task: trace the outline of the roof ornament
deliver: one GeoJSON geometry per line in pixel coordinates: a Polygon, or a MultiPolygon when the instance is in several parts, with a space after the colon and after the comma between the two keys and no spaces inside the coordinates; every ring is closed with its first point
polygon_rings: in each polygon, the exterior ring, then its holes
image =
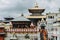
{"type": "Polygon", "coordinates": [[[24,16],[22,12],[21,16],[24,16]]]}
{"type": "Polygon", "coordinates": [[[38,8],[39,7],[37,1],[35,0],[35,8],[38,8]]]}

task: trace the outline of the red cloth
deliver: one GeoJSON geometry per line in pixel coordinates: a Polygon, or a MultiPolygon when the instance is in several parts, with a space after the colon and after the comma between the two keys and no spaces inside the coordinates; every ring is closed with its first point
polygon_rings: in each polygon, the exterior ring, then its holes
{"type": "Polygon", "coordinates": [[[5,38],[0,36],[0,40],[5,40],[3,39],[5,38]]]}

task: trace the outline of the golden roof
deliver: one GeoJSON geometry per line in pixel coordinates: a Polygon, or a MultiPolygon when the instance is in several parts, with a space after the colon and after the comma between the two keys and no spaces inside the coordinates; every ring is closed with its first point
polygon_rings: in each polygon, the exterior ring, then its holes
{"type": "Polygon", "coordinates": [[[46,16],[26,16],[26,18],[46,18],[46,16]]]}
{"type": "Polygon", "coordinates": [[[30,8],[28,9],[30,13],[43,13],[45,9],[43,8],[39,8],[38,4],[39,3],[35,2],[35,6],[32,8],[30,8]]]}

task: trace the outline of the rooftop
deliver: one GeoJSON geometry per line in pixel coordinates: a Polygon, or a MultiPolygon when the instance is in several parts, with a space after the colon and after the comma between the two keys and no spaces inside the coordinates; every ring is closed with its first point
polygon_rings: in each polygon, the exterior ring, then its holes
{"type": "Polygon", "coordinates": [[[19,16],[21,17],[18,17],[12,20],[13,21],[31,21],[23,16],[19,16]]]}

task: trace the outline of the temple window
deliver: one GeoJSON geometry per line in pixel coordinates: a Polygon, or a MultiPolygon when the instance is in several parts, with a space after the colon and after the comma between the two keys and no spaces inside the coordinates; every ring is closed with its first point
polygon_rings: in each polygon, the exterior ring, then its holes
{"type": "Polygon", "coordinates": [[[54,16],[48,16],[49,20],[50,19],[54,18],[54,16]]]}
{"type": "Polygon", "coordinates": [[[40,18],[40,22],[42,19],[43,18],[40,18]]]}
{"type": "Polygon", "coordinates": [[[55,30],[53,29],[55,28],[51,28],[51,31],[55,30]]]}
{"type": "Polygon", "coordinates": [[[46,18],[42,18],[45,20],[46,22],[46,18]]]}
{"type": "Polygon", "coordinates": [[[18,40],[16,39],[9,39],[12,40],[18,40]]]}
{"type": "Polygon", "coordinates": [[[13,28],[29,28],[30,27],[29,24],[13,24],[13,28]]]}
{"type": "Polygon", "coordinates": [[[57,17],[57,14],[56,15],[57,17]]]}

